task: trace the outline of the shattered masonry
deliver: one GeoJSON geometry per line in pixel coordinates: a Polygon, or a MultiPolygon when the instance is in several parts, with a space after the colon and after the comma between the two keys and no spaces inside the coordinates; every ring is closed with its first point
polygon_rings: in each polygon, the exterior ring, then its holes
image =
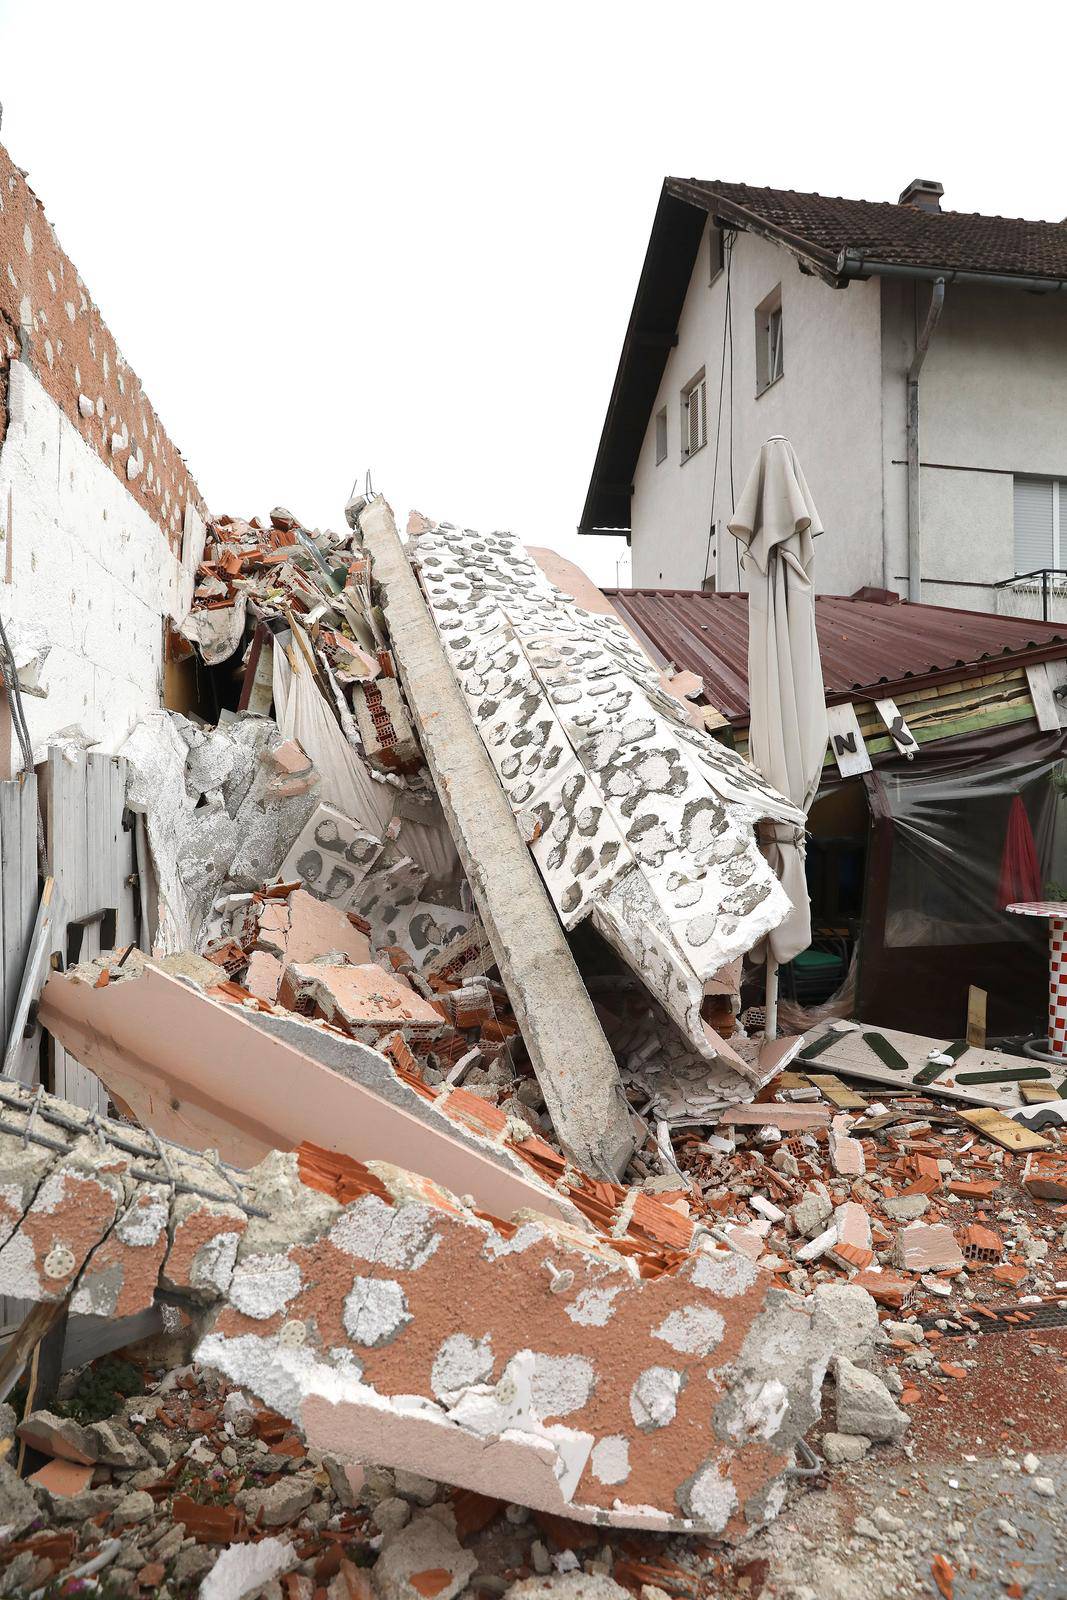
{"type": "Polygon", "coordinates": [[[732,1538],[776,1512],[795,1442],[813,1422],[832,1346],[808,1310],[740,1255],[709,1242],[690,1252],[649,1252],[632,1233],[608,1239],[528,1211],[505,1221],[486,1216],[427,1180],[384,1163],[361,1164],[308,1146],[291,1155],[273,1154],[249,1173],[226,1172],[213,1161],[122,1128],[139,1153],[125,1153],[107,1142],[112,1129],[48,1095],[5,1096],[4,1121],[21,1131],[0,1134],[0,1187],[5,1209],[0,1265],[0,1292],[42,1301],[73,1292],[81,1310],[110,1317],[149,1304],[157,1283],[211,1309],[196,1355],[300,1426],[309,1444],[350,1463],[391,1464],[577,1519],[626,1526],[691,1528],[732,1538]],[[70,1140],[65,1154],[33,1143],[33,1127],[70,1140]],[[20,1137],[36,1104],[30,1140],[20,1137]]]}

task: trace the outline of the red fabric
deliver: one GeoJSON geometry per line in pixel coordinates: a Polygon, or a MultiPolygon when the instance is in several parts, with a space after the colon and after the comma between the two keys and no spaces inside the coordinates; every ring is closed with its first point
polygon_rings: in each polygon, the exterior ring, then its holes
{"type": "Polygon", "coordinates": [[[1016,794],[1011,806],[998,884],[997,905],[1002,909],[1012,903],[1034,901],[1042,899],[1042,880],[1032,831],[1022,797],[1016,794]]]}

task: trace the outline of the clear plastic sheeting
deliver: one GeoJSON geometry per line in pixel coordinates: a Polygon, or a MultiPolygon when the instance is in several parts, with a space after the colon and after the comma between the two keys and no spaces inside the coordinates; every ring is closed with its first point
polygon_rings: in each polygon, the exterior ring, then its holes
{"type": "Polygon", "coordinates": [[[885,928],[886,946],[962,945],[1027,939],[1032,930],[1004,912],[1000,896],[1003,863],[1013,855],[1014,836],[1029,826],[1041,878],[1038,895],[1060,898],[1053,885],[1067,886],[1067,759],[1038,756],[1005,765],[961,763],[960,769],[929,773],[918,763],[903,772],[878,775],[896,829],[885,928]]]}
{"type": "Polygon", "coordinates": [[[860,953],[858,1013],[867,1021],[950,1038],[962,1035],[966,1025],[968,989],[972,984],[987,990],[990,1034],[1040,1030],[1045,1003],[1048,955],[1045,928],[1002,909],[1015,884],[1026,899],[1039,884],[1041,897],[1060,898],[1067,890],[1067,733],[1043,734],[1029,721],[925,745],[912,763],[900,758],[881,762],[864,778],[873,817],[860,953]]]}

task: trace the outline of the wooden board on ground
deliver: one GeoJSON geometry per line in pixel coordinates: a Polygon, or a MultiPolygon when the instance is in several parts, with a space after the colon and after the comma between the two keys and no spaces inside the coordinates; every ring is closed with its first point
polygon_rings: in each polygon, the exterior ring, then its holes
{"type": "MultiPolygon", "coordinates": [[[[813,1069],[896,1089],[915,1087],[917,1092],[973,1105],[1015,1109],[1025,1103],[1018,1082],[971,1084],[957,1082],[959,1073],[1009,1071],[1038,1065],[1030,1058],[987,1048],[967,1047],[950,1066],[945,1066],[938,1076],[925,1085],[914,1085],[915,1076],[930,1066],[929,1055],[933,1050],[944,1050],[951,1041],[927,1037],[873,1025],[866,1029],[863,1024],[839,1030],[839,1036],[811,1062],[813,1069]],[[907,1064],[901,1069],[888,1067],[863,1038],[866,1031],[885,1039],[907,1064]]],[[[1047,1099],[1056,1097],[1067,1078],[1067,1068],[1050,1065],[1048,1080],[1037,1080],[1048,1087],[1047,1099]]],[[[819,1042],[828,1030],[821,1025],[805,1036],[805,1046],[819,1042]]],[[[794,1064],[797,1070],[805,1070],[803,1052],[794,1064]]]]}
{"type": "Polygon", "coordinates": [[[808,1082],[819,1088],[824,1097],[840,1110],[866,1110],[867,1100],[850,1088],[833,1073],[808,1073],[808,1082]]]}
{"type": "Polygon", "coordinates": [[[986,1039],[987,991],[971,984],[968,994],[966,1037],[968,1045],[978,1048],[985,1048],[986,1039]]]}
{"type": "Polygon", "coordinates": [[[1042,1104],[1052,1101],[1057,1101],[1061,1098],[1057,1089],[1049,1083],[1031,1082],[1024,1082],[1019,1085],[1022,1102],[1029,1105],[1034,1104],[1042,1104]]]}
{"type": "MultiPolygon", "coordinates": [[[[134,887],[136,867],[132,831],[124,827],[126,764],[121,758],[91,753],[69,758],[52,748],[42,769],[49,853],[65,915],[53,929],[52,948],[64,962],[88,960],[108,947],[123,948],[138,938],[138,908],[134,887]]],[[[51,1087],[55,1093],[85,1109],[107,1111],[108,1095],[96,1076],[52,1039],[48,1040],[51,1087]]]]}
{"type": "Polygon", "coordinates": [[[811,1104],[788,1103],[775,1101],[734,1105],[728,1107],[718,1116],[719,1126],[777,1126],[781,1128],[794,1130],[827,1125],[831,1119],[830,1107],[811,1104]]]}
{"type": "Polygon", "coordinates": [[[993,1108],[980,1108],[959,1112],[960,1116],[980,1133],[1013,1153],[1052,1148],[1052,1142],[993,1108]]]}

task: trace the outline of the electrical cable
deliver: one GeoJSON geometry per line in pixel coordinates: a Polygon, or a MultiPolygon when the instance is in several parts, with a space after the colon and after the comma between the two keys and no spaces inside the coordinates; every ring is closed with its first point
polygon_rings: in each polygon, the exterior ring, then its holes
{"type": "MultiPolygon", "coordinates": [[[[726,278],[721,358],[715,437],[712,494],[708,536],[702,582],[707,580],[712,541],[715,529],[715,507],[717,490],[723,399],[726,366],[728,329],[732,329],[731,304],[731,273],[733,244],[736,236],[734,230],[724,230],[723,248],[726,278]]],[[[732,391],[732,331],[730,337],[731,371],[731,495],[732,491],[732,414],[733,410],[732,391]]]]}

